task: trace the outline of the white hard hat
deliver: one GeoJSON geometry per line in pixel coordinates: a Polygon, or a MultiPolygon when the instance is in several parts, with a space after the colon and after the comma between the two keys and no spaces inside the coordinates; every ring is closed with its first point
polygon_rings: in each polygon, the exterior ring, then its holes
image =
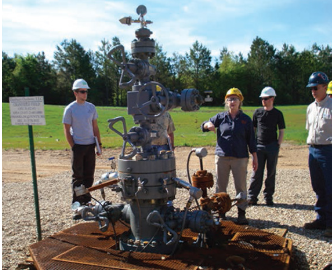
{"type": "Polygon", "coordinates": [[[261,95],[259,96],[260,98],[263,97],[268,97],[277,96],[275,90],[271,87],[266,87],[261,91],[261,95]]]}
{"type": "Polygon", "coordinates": [[[87,83],[84,79],[77,79],[73,84],[72,90],[80,89],[82,88],[86,89],[90,89],[90,88],[87,83]]]}

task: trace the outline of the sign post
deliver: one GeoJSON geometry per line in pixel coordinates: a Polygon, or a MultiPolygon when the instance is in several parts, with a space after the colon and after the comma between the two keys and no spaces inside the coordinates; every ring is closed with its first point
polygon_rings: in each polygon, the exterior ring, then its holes
{"type": "Polygon", "coordinates": [[[12,125],[28,125],[29,139],[31,162],[32,173],[34,196],[35,207],[37,230],[37,237],[39,242],[42,238],[41,233],[41,228],[39,207],[39,203],[37,181],[36,168],[34,146],[33,133],[33,129],[32,125],[45,125],[44,102],[43,96],[37,96],[29,97],[29,88],[25,88],[25,93],[26,97],[9,97],[10,106],[10,110],[11,120],[12,125]]]}

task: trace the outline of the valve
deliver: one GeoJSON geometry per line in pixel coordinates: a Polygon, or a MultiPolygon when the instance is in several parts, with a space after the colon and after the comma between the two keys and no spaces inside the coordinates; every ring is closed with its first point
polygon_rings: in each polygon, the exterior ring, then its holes
{"type": "Polygon", "coordinates": [[[151,82],[146,83],[140,87],[138,93],[137,98],[136,105],[141,114],[142,114],[147,118],[156,118],[164,114],[168,107],[169,101],[169,97],[168,92],[164,86],[160,83],[153,81],[149,81],[151,82]],[[147,89],[149,85],[153,86],[151,88],[152,92],[152,96],[149,101],[142,103],[141,104],[140,98],[142,91],[147,89]],[[166,101],[164,106],[159,102],[159,98],[156,93],[156,86],[157,86],[161,87],[161,91],[165,96],[165,101],[166,101]],[[156,114],[152,116],[145,113],[143,109],[149,106],[154,110],[160,111],[156,114]]]}
{"type": "Polygon", "coordinates": [[[115,132],[123,138],[123,142],[122,151],[120,157],[122,159],[130,159],[135,156],[138,151],[135,145],[131,142],[127,133],[126,125],[124,117],[116,117],[116,118],[108,120],[110,129],[115,132]],[[119,122],[120,120],[123,124],[123,133],[122,133],[114,128],[115,123],[119,122]],[[127,155],[125,155],[126,142],[127,143],[129,143],[132,147],[133,148],[132,152],[127,155]]]}
{"type": "Polygon", "coordinates": [[[113,47],[108,54],[108,57],[115,63],[119,66],[121,67],[122,71],[120,80],[119,85],[119,87],[124,88],[126,88],[133,85],[134,83],[138,78],[130,69],[130,67],[127,63],[125,56],[124,46],[122,45],[118,45],[114,47],[113,47]],[[120,51],[121,52],[122,60],[124,61],[120,62],[113,57],[112,58],[112,54],[116,52],[116,51],[120,51]],[[123,82],[123,80],[125,73],[131,78],[128,82],[123,82]]]}

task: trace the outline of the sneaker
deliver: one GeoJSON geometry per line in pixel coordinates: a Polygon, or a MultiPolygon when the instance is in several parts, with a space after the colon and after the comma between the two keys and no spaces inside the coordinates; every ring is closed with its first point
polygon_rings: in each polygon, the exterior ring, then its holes
{"type": "Polygon", "coordinates": [[[325,230],[326,228],[325,224],[324,224],[318,220],[314,220],[314,221],[307,223],[305,223],[303,227],[304,227],[304,229],[316,230],[317,229],[321,230],[325,230]]]}
{"type": "Polygon", "coordinates": [[[252,200],[248,200],[248,205],[251,206],[258,205],[257,202],[258,201],[252,200]]]}
{"type": "Polygon", "coordinates": [[[271,200],[267,200],[266,203],[267,206],[273,206],[274,204],[275,203],[271,200]]]}
{"type": "Polygon", "coordinates": [[[333,228],[330,227],[326,228],[326,229],[324,233],[324,236],[327,237],[332,237],[332,229],[333,228]]]}

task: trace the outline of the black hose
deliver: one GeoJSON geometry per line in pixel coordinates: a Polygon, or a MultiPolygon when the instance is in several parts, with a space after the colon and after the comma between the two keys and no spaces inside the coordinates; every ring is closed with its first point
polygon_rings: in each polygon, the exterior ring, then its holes
{"type": "MultiPolygon", "coordinates": [[[[187,174],[189,183],[192,185],[191,180],[191,178],[189,170],[189,166],[190,158],[192,153],[195,152],[195,149],[192,149],[189,154],[188,156],[187,163],[187,174]]],[[[195,199],[198,209],[200,210],[200,206],[198,201],[199,200],[195,199]]],[[[201,169],[202,167],[202,162],[200,158],[201,164],[201,169]]]]}
{"type": "Polygon", "coordinates": [[[189,169],[189,165],[190,157],[193,152],[195,152],[195,149],[192,149],[188,156],[187,163],[187,173],[188,179],[190,184],[192,185],[190,175],[189,169]]]}

